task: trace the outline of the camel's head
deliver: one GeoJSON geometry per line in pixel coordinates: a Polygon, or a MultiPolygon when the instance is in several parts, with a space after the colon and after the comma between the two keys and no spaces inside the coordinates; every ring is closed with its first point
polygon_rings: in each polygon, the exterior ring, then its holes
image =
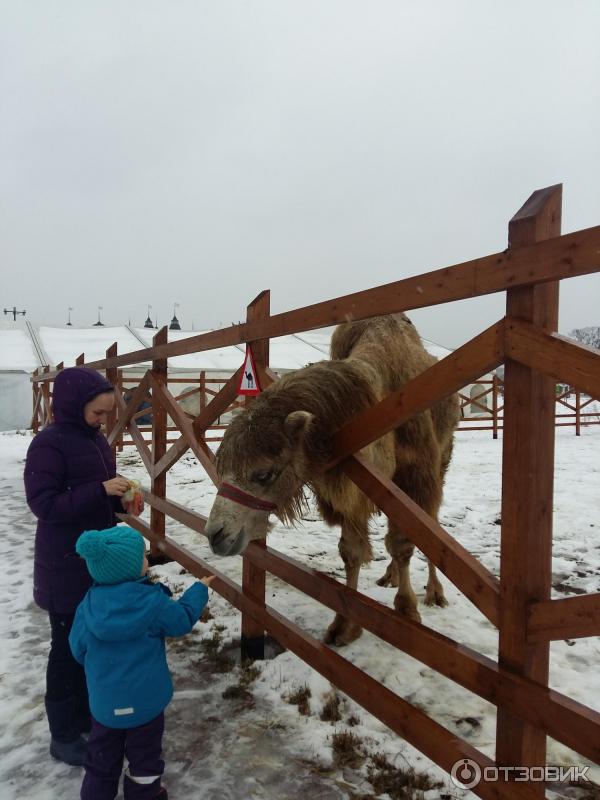
{"type": "Polygon", "coordinates": [[[269,514],[274,511],[281,519],[293,520],[302,506],[302,486],[310,477],[306,443],[315,417],[309,412],[300,410],[286,413],[262,400],[262,395],[250,407],[235,418],[226,431],[217,456],[217,468],[222,482],[208,518],[205,529],[212,551],[223,556],[239,554],[251,540],[264,538],[269,530],[269,514]]]}

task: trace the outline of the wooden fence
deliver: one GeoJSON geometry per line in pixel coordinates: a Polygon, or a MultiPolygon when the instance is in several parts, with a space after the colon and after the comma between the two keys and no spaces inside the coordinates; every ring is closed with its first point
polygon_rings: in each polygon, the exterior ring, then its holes
{"type": "MultiPolygon", "coordinates": [[[[473,384],[469,396],[464,389],[458,392],[461,411],[461,421],[457,431],[471,431],[492,430],[494,440],[498,438],[498,431],[503,428],[504,418],[504,382],[494,374],[491,380],[480,379],[473,384]]],[[[595,411],[592,405],[596,400],[576,389],[564,388],[557,384],[558,390],[555,396],[555,427],[573,427],[577,436],[581,435],[581,428],[592,425],[600,425],[600,408],[595,411]]]]}
{"type": "MultiPolygon", "coordinates": [[[[181,405],[192,398],[197,401],[199,410],[203,410],[211,399],[216,396],[227,378],[207,377],[205,371],[200,371],[199,376],[182,377],[176,373],[167,377],[167,384],[184,384],[188,388],[173,397],[181,405]]],[[[51,402],[52,398],[52,388],[47,386],[47,382],[33,383],[33,412],[30,426],[34,432],[53,421],[51,402]]],[[[138,430],[144,435],[152,433],[151,419],[152,415],[151,391],[142,398],[132,419],[138,423],[138,430]],[[149,406],[144,404],[149,401],[149,406]]],[[[119,394],[127,401],[143,379],[119,369],[117,375],[115,386],[119,394]]],[[[210,431],[215,435],[206,437],[205,442],[220,441],[227,426],[221,417],[244,406],[243,400],[235,399],[210,426],[210,431]]],[[[126,445],[135,445],[134,441],[121,436],[115,445],[120,452],[126,445]]],[[[167,428],[168,435],[180,429],[171,423],[167,428]]],[[[182,411],[188,418],[193,419],[194,415],[182,407],[182,411]]],[[[83,353],[77,358],[77,363],[83,364],[85,360],[83,353]]],[[[56,368],[58,372],[65,367],[61,362],[56,368]]],[[[147,445],[152,443],[152,437],[144,439],[147,445]]],[[[167,439],[167,444],[176,441],[167,439]]],[[[34,377],[40,374],[37,370],[34,377]]],[[[47,367],[42,373],[49,371],[47,367]]]]}
{"type": "MultiPolygon", "coordinates": [[[[461,418],[457,431],[472,431],[491,430],[494,439],[498,439],[498,433],[503,427],[504,382],[494,374],[491,379],[477,379],[471,386],[470,394],[466,394],[468,387],[458,391],[461,418]]],[[[558,384],[555,399],[555,427],[573,427],[578,437],[583,426],[600,425],[600,411],[591,406],[596,401],[578,390],[558,384]]],[[[199,385],[174,395],[174,399],[181,405],[183,401],[193,398],[197,399],[199,410],[203,410],[211,399],[226,382],[226,378],[206,377],[206,371],[201,371],[198,378],[167,375],[167,384],[199,385]]],[[[52,388],[48,389],[45,383],[33,383],[33,413],[30,427],[36,432],[54,419],[51,410],[52,388]]],[[[220,442],[228,423],[221,418],[243,407],[244,401],[236,398],[210,426],[204,438],[206,442],[220,442]]],[[[127,400],[143,378],[118,369],[116,388],[127,400]]],[[[145,436],[152,433],[151,419],[152,409],[151,404],[147,407],[139,408],[131,419],[137,422],[139,431],[145,436]]],[[[121,435],[116,443],[117,450],[122,451],[125,446],[136,446],[132,438],[121,435]]],[[[171,422],[167,428],[168,434],[179,432],[179,428],[171,422]]],[[[189,419],[194,420],[193,414],[182,407],[182,411],[189,419]]],[[[167,439],[167,444],[173,444],[177,439],[167,439]]],[[[152,437],[143,439],[148,444],[152,443],[152,437]]],[[[55,368],[59,371],[64,366],[60,364],[55,368]]],[[[152,399],[149,391],[145,399],[152,399]]]]}
{"type": "MultiPolygon", "coordinates": [[[[249,641],[267,631],[388,726],[448,772],[460,760],[471,759],[480,767],[545,766],[548,734],[592,761],[600,763],[600,714],[548,687],[550,641],[600,635],[600,593],[551,600],[552,509],[554,466],[554,399],[557,380],[576,386],[593,397],[600,397],[600,352],[557,335],[559,280],[600,271],[600,226],[560,236],[561,186],[536,191],[509,223],[509,246],[506,251],[318,304],[270,316],[268,292],[263,292],[249,305],[246,323],[168,344],[166,327],[157,333],[150,348],[118,356],[115,344],[103,360],[89,363],[117,384],[119,369],[151,359],[152,363],[127,404],[117,392],[117,408],[109,424],[109,440],[114,447],[127,429],[151,478],[146,498],[151,508],[150,523],[124,515],[126,522],[142,532],[156,552],[162,552],[199,577],[216,570],[165,535],[165,519],[173,519],[202,534],[206,518],[166,498],[167,471],[190,448],[213,481],[217,482],[214,456],[204,437],[212,424],[236,399],[242,366],[194,418],[184,413],[167,386],[166,358],[249,341],[263,388],[276,378],[269,368],[269,337],[328,326],[345,320],[408,310],[498,292],[506,292],[506,316],[396,392],[352,419],[337,433],[330,468],[337,464],[499,630],[499,656],[497,662],[393,611],[321,573],[254,541],[244,551],[241,587],[219,572],[213,587],[242,612],[242,636],[249,641]],[[362,447],[491,370],[504,362],[501,564],[499,580],[359,453],[362,447]],[[265,602],[265,575],[267,571],[497,706],[497,732],[495,761],[482,753],[270,608],[265,602]],[[149,447],[135,421],[138,405],[149,390],[152,398],[152,441],[149,447]],[[167,415],[180,432],[176,440],[168,446],[167,415]]],[[[543,782],[481,782],[471,790],[482,798],[543,798],[543,782]]],[[[58,372],[46,370],[32,379],[39,388],[36,403],[49,412],[49,384],[58,372]]]]}

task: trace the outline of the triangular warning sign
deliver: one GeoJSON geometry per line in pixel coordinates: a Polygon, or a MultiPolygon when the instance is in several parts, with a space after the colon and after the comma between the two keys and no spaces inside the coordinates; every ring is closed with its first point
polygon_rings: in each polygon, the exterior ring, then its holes
{"type": "Polygon", "coordinates": [[[245,359],[238,392],[239,395],[254,396],[260,394],[261,390],[257,372],[254,362],[252,351],[250,345],[247,345],[245,359]]]}

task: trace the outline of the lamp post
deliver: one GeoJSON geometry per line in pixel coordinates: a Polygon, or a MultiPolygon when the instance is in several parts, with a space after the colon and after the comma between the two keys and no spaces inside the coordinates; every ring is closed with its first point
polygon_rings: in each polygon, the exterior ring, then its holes
{"type": "Polygon", "coordinates": [[[181,330],[181,327],[176,315],[176,310],[179,306],[179,303],[174,303],[173,317],[169,326],[169,330],[181,330]]]}
{"type": "Polygon", "coordinates": [[[148,303],[147,310],[147,318],[144,324],[144,328],[153,328],[152,320],[151,319],[150,315],[150,311],[153,307],[149,304],[148,303]]]}
{"type": "Polygon", "coordinates": [[[72,325],[70,317],[70,312],[74,310],[74,308],[72,307],[68,307],[68,320],[66,324],[68,326],[72,326],[72,325]]]}
{"type": "Polygon", "coordinates": [[[103,326],[103,323],[101,322],[100,313],[103,309],[103,307],[102,306],[98,306],[98,319],[96,323],[95,322],[94,327],[103,326]]]}
{"type": "Polygon", "coordinates": [[[12,314],[13,316],[13,320],[16,321],[16,316],[19,315],[23,315],[23,317],[26,313],[25,309],[20,311],[16,309],[16,305],[15,307],[14,305],[12,309],[4,309],[4,314],[12,314]]]}

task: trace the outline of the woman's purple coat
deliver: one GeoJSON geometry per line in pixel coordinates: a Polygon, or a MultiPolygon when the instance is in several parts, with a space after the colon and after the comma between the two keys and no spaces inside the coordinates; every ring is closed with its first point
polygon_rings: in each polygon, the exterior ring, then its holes
{"type": "Polygon", "coordinates": [[[116,475],[115,461],[105,436],[85,422],[83,412],[85,404],[104,392],[113,391],[113,387],[96,371],[81,367],[62,370],[54,381],[53,409],[55,422],[36,435],[28,450],[24,475],[27,500],[30,508],[38,519],[35,546],[34,575],[34,600],[42,608],[54,613],[72,614],[92,583],[84,560],[75,553],[75,542],[84,530],[109,528],[116,524],[115,510],[120,510],[120,498],[107,496],[102,483],[116,475]]]}

